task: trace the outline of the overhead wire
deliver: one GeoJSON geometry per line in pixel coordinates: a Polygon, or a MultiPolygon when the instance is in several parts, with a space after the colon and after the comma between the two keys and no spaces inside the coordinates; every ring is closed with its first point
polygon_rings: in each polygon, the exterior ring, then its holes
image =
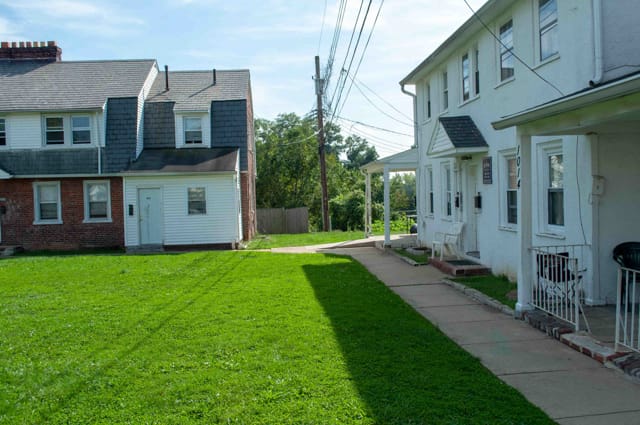
{"type": "Polygon", "coordinates": [[[352,123],[360,124],[360,125],[381,131],[387,132],[389,133],[413,138],[414,136],[411,134],[404,133],[369,124],[359,121],[340,116],[336,116],[338,119],[346,121],[352,123]]]}
{"type": "Polygon", "coordinates": [[[358,79],[353,77],[356,81],[353,82],[355,82],[361,86],[365,88],[379,99],[401,115],[411,121],[413,121],[413,118],[407,115],[381,96],[376,92],[365,84],[361,79],[358,79]]]}
{"type": "MultiPolygon", "coordinates": [[[[527,68],[531,72],[540,79],[558,92],[561,96],[565,95],[559,88],[550,81],[542,76],[515,53],[514,49],[511,49],[511,53],[515,59],[527,68]]],[[[473,15],[492,36],[500,45],[506,49],[509,49],[502,41],[489,27],[482,19],[478,14],[468,2],[467,0],[462,0],[470,10],[473,15]]]]}

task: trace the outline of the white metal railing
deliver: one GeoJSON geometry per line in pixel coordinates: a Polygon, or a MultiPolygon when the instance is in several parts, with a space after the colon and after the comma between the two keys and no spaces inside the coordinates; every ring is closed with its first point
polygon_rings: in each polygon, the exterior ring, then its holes
{"type": "Polygon", "coordinates": [[[640,271],[623,267],[619,267],[618,271],[617,290],[616,324],[615,341],[615,348],[618,352],[619,345],[640,353],[640,319],[638,297],[640,294],[640,271]]]}
{"type": "Polygon", "coordinates": [[[532,303],[534,307],[572,324],[576,331],[580,331],[580,314],[584,319],[585,328],[590,329],[582,308],[582,302],[584,294],[583,285],[583,277],[586,272],[586,245],[562,245],[560,246],[541,246],[532,248],[534,273],[534,283],[532,287],[532,303]]]}

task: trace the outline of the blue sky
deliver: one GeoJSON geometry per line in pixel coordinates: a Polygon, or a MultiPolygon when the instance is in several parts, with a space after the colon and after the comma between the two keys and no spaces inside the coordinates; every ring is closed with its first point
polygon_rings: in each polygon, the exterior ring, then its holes
{"type": "MultiPolygon", "coordinates": [[[[87,60],[145,58],[156,59],[160,68],[167,64],[171,70],[204,69],[250,69],[256,117],[272,119],[280,113],[294,112],[303,115],[316,106],[313,86],[314,56],[319,53],[323,67],[328,57],[339,11],[340,0],[313,0],[295,1],[273,0],[158,0],[154,1],[90,0],[0,0],[0,39],[4,41],[35,41],[56,40],[63,52],[63,60],[87,60]]],[[[340,113],[341,117],[397,132],[392,133],[345,121],[340,122],[344,132],[367,137],[383,157],[411,147],[413,138],[396,133],[413,134],[407,118],[412,115],[410,98],[400,92],[398,82],[429,54],[472,14],[462,0],[387,0],[383,4],[360,68],[355,79],[369,100],[353,87],[340,113]],[[399,112],[385,102],[391,103],[399,112]]],[[[341,27],[329,93],[333,93],[361,3],[355,0],[348,0],[341,27]]],[[[358,62],[382,0],[372,1],[352,71],[358,62]]],[[[470,4],[477,10],[485,0],[470,0],[470,4]]],[[[359,30],[368,1],[365,1],[357,26],[359,30]]]]}

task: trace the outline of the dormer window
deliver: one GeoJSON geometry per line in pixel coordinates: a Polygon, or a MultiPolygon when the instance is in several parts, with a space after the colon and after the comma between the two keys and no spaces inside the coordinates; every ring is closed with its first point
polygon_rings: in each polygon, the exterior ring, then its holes
{"type": "Polygon", "coordinates": [[[200,145],[203,143],[202,128],[202,119],[199,117],[184,117],[184,138],[185,144],[190,145],[200,145]]]}
{"type": "Polygon", "coordinates": [[[47,145],[64,145],[64,122],[63,117],[48,117],[45,119],[46,131],[46,135],[45,136],[47,145]]]}
{"type": "Polygon", "coordinates": [[[89,145],[93,142],[92,127],[92,119],[90,115],[60,114],[62,115],[50,115],[43,117],[43,121],[44,145],[53,147],[58,146],[60,147],[80,145],[89,145]]]}
{"type": "Polygon", "coordinates": [[[86,144],[91,143],[90,118],[89,116],[71,116],[72,134],[72,144],[86,144]]]}

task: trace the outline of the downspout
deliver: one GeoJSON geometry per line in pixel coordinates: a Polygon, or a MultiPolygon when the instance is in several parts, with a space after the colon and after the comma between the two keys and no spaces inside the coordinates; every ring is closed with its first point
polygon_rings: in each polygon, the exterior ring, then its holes
{"type": "Polygon", "coordinates": [[[592,0],[593,29],[594,57],[594,78],[588,82],[591,87],[598,85],[602,81],[604,68],[603,60],[602,19],[602,0],[592,0]]]}
{"type": "Polygon", "coordinates": [[[418,148],[418,137],[417,102],[417,98],[416,94],[410,92],[405,89],[404,83],[400,83],[402,93],[412,97],[413,105],[413,111],[414,133],[414,143],[413,148],[418,148]]]}

